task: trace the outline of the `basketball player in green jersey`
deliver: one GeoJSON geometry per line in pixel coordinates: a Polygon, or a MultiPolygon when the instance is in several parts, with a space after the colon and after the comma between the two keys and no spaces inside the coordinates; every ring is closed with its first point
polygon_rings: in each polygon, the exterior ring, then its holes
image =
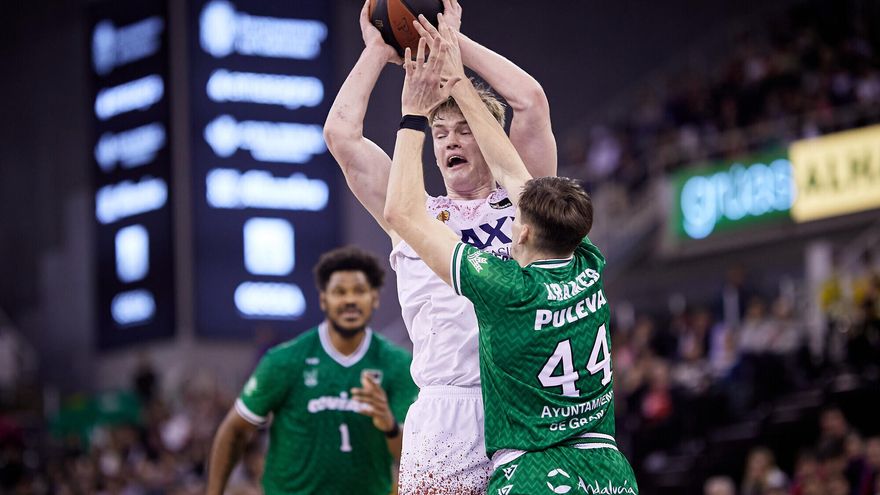
{"type": "Polygon", "coordinates": [[[610,346],[609,310],[601,279],[605,258],[586,236],[592,225],[592,205],[587,193],[572,179],[549,177],[532,179],[507,136],[482,103],[472,83],[464,75],[454,30],[440,16],[440,33],[421,18],[422,39],[414,62],[406,51],[401,126],[397,138],[384,213],[386,220],[415,250],[430,268],[474,305],[480,332],[480,366],[485,417],[486,448],[495,468],[487,492],[496,495],[555,493],[638,494],[638,487],[630,465],[617,449],[614,437],[613,385],[610,346]],[[456,101],[494,176],[509,192],[517,212],[512,228],[512,260],[505,261],[460,242],[443,224],[422,212],[424,178],[420,166],[428,115],[450,96],[456,101]],[[425,49],[430,42],[430,55],[425,63],[425,49]]]}
{"type": "Polygon", "coordinates": [[[418,392],[409,374],[411,356],[372,331],[367,325],[378,303],[384,272],[374,257],[355,248],[342,248],[324,254],[314,269],[322,307],[326,315],[324,322],[294,339],[273,348],[263,357],[216,434],[210,460],[207,494],[221,495],[247,440],[257,428],[271,422],[268,451],[262,483],[265,494],[351,494],[386,495],[391,492],[392,457],[399,461],[401,439],[399,424],[418,392]]]}

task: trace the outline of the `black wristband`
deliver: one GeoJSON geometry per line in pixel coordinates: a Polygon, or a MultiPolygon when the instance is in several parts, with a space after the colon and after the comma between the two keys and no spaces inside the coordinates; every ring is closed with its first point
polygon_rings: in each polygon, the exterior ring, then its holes
{"type": "Polygon", "coordinates": [[[393,426],[391,430],[385,431],[383,432],[387,438],[395,438],[400,435],[401,431],[400,427],[397,421],[395,420],[393,424],[393,426]]]}
{"type": "Polygon", "coordinates": [[[423,132],[427,132],[428,122],[427,117],[419,115],[404,115],[401,120],[399,125],[399,129],[409,129],[423,132]]]}

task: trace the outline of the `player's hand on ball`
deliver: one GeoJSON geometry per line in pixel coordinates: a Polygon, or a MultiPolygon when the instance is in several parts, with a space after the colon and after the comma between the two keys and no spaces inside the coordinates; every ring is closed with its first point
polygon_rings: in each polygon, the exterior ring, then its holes
{"type": "Polygon", "coordinates": [[[389,45],[384,41],[380,32],[371,23],[369,17],[369,10],[370,0],[366,0],[360,14],[359,21],[363,40],[367,49],[373,49],[382,54],[385,58],[386,62],[401,65],[403,60],[397,53],[395,49],[389,45]]]}
{"type": "Polygon", "coordinates": [[[452,79],[441,85],[441,74],[445,60],[445,56],[449,49],[448,44],[440,37],[435,37],[432,43],[430,52],[426,61],[425,54],[428,41],[423,36],[419,41],[418,48],[415,60],[411,59],[411,50],[406,48],[404,58],[404,68],[406,72],[401,100],[403,115],[419,115],[428,116],[432,110],[448,99],[451,89],[460,78],[452,79]]]}
{"type": "Polygon", "coordinates": [[[390,431],[394,428],[396,421],[390,409],[386,392],[368,374],[363,373],[361,376],[361,388],[351,388],[352,398],[366,406],[357,411],[372,418],[374,426],[382,432],[386,432],[390,431]]]}

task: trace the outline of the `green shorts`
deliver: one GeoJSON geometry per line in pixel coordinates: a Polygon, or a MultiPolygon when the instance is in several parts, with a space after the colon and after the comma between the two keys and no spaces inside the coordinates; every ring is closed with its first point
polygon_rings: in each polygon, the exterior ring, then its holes
{"type": "Polygon", "coordinates": [[[638,486],[632,468],[623,454],[613,447],[586,449],[580,449],[569,446],[558,446],[542,451],[525,453],[514,460],[498,467],[491,477],[487,494],[492,495],[580,494],[599,495],[638,495],[638,486]]]}

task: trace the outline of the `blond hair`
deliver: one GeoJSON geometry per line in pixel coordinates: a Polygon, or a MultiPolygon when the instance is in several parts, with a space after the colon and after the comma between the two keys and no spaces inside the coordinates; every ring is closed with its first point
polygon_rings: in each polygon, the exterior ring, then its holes
{"type": "MultiPolygon", "coordinates": [[[[503,128],[506,122],[506,113],[505,115],[506,106],[493,92],[490,88],[482,84],[471,78],[471,80],[480,98],[492,115],[503,128]]],[[[458,104],[451,96],[447,100],[440,105],[430,114],[429,120],[432,126],[437,116],[440,112],[447,111],[460,111],[458,104]]]]}

